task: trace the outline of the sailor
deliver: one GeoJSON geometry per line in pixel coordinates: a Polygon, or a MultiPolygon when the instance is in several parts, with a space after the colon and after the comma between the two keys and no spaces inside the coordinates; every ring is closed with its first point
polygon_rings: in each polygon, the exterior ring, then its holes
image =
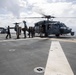
{"type": "Polygon", "coordinates": [[[31,33],[32,39],[35,35],[35,30],[33,26],[31,29],[31,33]]]}
{"type": "Polygon", "coordinates": [[[23,21],[24,25],[23,31],[24,33],[24,38],[26,38],[26,32],[27,28],[26,21],[23,21]]]}
{"type": "Polygon", "coordinates": [[[17,39],[21,38],[19,37],[20,33],[20,30],[19,25],[15,25],[15,28],[17,39]]]}
{"type": "Polygon", "coordinates": [[[29,35],[28,33],[29,37],[30,39],[31,33],[31,27],[29,27],[29,35]]]}
{"type": "Polygon", "coordinates": [[[11,38],[10,27],[11,26],[8,26],[7,31],[6,39],[8,39],[8,35],[10,39],[11,38]]]}
{"type": "Polygon", "coordinates": [[[42,37],[43,29],[41,24],[39,28],[40,28],[40,37],[42,37]]]}
{"type": "Polygon", "coordinates": [[[35,28],[33,27],[29,27],[29,38],[32,37],[32,39],[35,35],[35,28]]]}

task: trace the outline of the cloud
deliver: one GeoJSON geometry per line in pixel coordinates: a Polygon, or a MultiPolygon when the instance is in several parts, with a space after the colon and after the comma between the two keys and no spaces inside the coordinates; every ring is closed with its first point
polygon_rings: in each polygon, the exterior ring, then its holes
{"type": "MultiPolygon", "coordinates": [[[[76,17],[76,13],[75,15],[76,11],[76,4],[74,4],[71,2],[55,2],[57,3],[53,3],[39,4],[34,4],[33,10],[40,10],[40,12],[43,12],[43,13],[53,15],[57,17],[76,17]],[[42,10],[43,11],[41,11],[41,10],[42,10]]],[[[58,18],[54,20],[59,20],[64,23],[67,24],[69,25],[67,26],[73,26],[71,25],[76,26],[75,23],[76,25],[75,19],[71,18],[65,18],[67,19],[62,18],[61,20],[61,18],[58,18]],[[73,23],[74,23],[74,24],[73,25],[73,23]]]]}
{"type": "Polygon", "coordinates": [[[76,0],[46,0],[49,2],[55,2],[53,3],[58,2],[73,2],[71,3],[76,2],[76,0]]]}
{"type": "MultiPolygon", "coordinates": [[[[75,0],[1,0],[0,3],[0,10],[1,8],[0,12],[0,16],[4,15],[6,16],[1,18],[0,17],[1,24],[3,21],[2,22],[3,18],[5,18],[5,23],[11,24],[13,20],[14,21],[16,21],[10,18],[21,17],[34,16],[42,16],[40,13],[51,15],[58,17],[62,17],[60,16],[65,17],[75,17],[76,15],[76,6],[75,2],[74,4],[75,0]],[[9,15],[10,17],[9,19],[8,17],[9,15]],[[10,21],[7,21],[8,20],[10,21]]],[[[75,22],[76,19],[68,18],[69,19],[57,18],[53,20],[55,20],[60,21],[64,23],[69,26],[76,26],[76,20],[75,22]]],[[[33,24],[40,20],[42,19],[24,19],[26,20],[28,24],[33,25],[35,25],[33,24]]],[[[23,20],[18,20],[20,21],[24,20],[22,19],[23,20]]],[[[3,25],[2,23],[1,25],[3,25]]]]}
{"type": "MultiPolygon", "coordinates": [[[[1,0],[0,3],[0,9],[5,10],[7,14],[8,13],[12,13],[14,16],[19,17],[20,11],[21,9],[25,4],[26,3],[20,0],[1,0]]],[[[4,11],[3,10],[3,12],[4,12],[4,11]]]]}
{"type": "Polygon", "coordinates": [[[47,0],[27,0],[28,4],[43,4],[47,2],[47,0]]]}

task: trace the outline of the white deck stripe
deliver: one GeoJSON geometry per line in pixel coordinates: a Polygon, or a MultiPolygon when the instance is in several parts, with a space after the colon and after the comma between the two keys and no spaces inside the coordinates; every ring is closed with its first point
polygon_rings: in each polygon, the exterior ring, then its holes
{"type": "Polygon", "coordinates": [[[74,75],[74,74],[69,64],[63,51],[59,42],[57,41],[52,41],[50,49],[48,58],[45,71],[44,75],[74,75]]]}
{"type": "Polygon", "coordinates": [[[51,38],[52,42],[53,40],[56,41],[60,41],[67,42],[71,42],[76,43],[76,39],[63,39],[51,38]]]}

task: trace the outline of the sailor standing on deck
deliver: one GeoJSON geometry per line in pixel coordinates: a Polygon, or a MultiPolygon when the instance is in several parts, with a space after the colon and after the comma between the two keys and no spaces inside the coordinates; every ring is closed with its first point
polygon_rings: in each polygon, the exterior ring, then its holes
{"type": "Polygon", "coordinates": [[[6,38],[7,40],[9,35],[9,38],[11,38],[10,27],[8,25],[7,32],[6,38]]]}
{"type": "Polygon", "coordinates": [[[33,39],[33,28],[32,26],[30,32],[31,30],[30,34],[31,32],[31,36],[33,39]]]}
{"type": "Polygon", "coordinates": [[[26,38],[26,32],[27,28],[26,21],[23,21],[24,25],[24,29],[23,30],[24,34],[24,38],[26,38]]]}
{"type": "Polygon", "coordinates": [[[29,35],[28,33],[29,37],[30,39],[31,31],[31,27],[29,27],[29,35]]]}
{"type": "Polygon", "coordinates": [[[35,34],[35,32],[34,27],[29,27],[29,38],[32,37],[33,38],[35,34]]]}
{"type": "Polygon", "coordinates": [[[15,25],[15,28],[17,39],[21,38],[18,36],[20,35],[19,30],[19,25],[15,25]]]}

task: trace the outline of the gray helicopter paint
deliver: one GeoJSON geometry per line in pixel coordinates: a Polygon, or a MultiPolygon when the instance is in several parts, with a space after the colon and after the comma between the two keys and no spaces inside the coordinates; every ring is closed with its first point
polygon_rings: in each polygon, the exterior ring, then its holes
{"type": "MultiPolygon", "coordinates": [[[[67,34],[72,32],[72,29],[71,29],[64,24],[64,23],[57,21],[44,20],[42,21],[40,21],[34,24],[36,25],[33,27],[35,27],[35,31],[36,33],[40,33],[40,27],[41,25],[45,26],[45,31],[48,35],[53,34],[57,35],[56,34],[62,35],[60,34],[67,34]],[[61,28],[63,31],[62,33],[60,30],[61,28]]],[[[43,31],[43,33],[44,33],[44,32],[43,31]]]]}

